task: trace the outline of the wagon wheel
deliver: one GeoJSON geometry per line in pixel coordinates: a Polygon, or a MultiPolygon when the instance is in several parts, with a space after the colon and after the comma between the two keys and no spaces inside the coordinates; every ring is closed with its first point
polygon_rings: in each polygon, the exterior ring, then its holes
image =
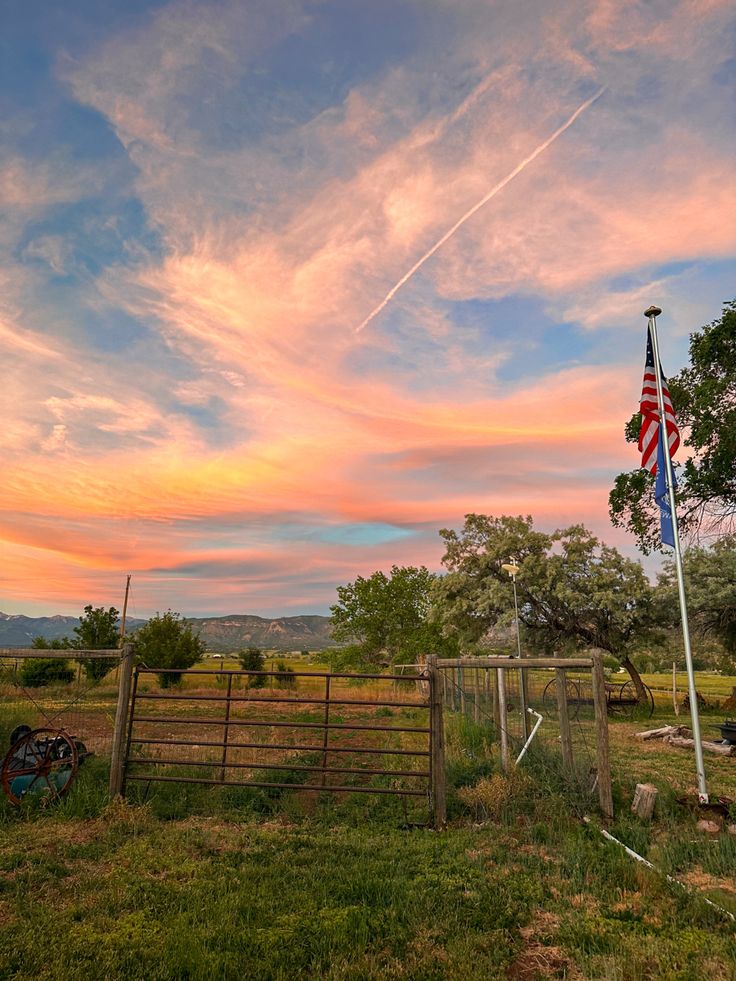
{"type": "MultiPolygon", "coordinates": [[[[654,709],[654,701],[653,694],[650,688],[644,684],[645,696],[643,700],[638,697],[633,681],[629,680],[622,687],[619,696],[620,700],[624,700],[629,704],[620,706],[627,715],[641,714],[642,717],[649,718],[653,715],[654,709]]],[[[615,707],[615,699],[611,704],[615,707]]]]}
{"type": "Polygon", "coordinates": [[[26,734],[13,745],[3,760],[0,772],[0,781],[3,791],[11,802],[17,806],[27,794],[33,795],[40,794],[48,800],[55,800],[63,796],[69,789],[77,772],[79,756],[75,742],[65,731],[57,729],[37,729],[26,734]]]}
{"type": "MultiPolygon", "coordinates": [[[[568,715],[571,720],[577,720],[581,703],[581,694],[579,681],[567,678],[565,682],[565,689],[567,697],[568,709],[568,715]]],[[[556,679],[552,679],[544,688],[542,699],[546,714],[549,716],[556,716],[558,709],[556,679]]]]}

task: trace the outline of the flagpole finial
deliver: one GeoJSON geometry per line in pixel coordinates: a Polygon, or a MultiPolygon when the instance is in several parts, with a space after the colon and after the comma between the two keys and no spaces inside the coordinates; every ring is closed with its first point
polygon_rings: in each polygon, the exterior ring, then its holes
{"type": "Polygon", "coordinates": [[[644,316],[648,318],[654,316],[658,316],[662,314],[661,308],[655,306],[651,306],[646,310],[644,312],[644,316]]]}

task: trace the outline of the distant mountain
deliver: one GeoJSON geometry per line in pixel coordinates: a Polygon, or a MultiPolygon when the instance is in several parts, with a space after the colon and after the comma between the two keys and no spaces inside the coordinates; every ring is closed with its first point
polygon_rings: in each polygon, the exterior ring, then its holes
{"type": "MultiPolygon", "coordinates": [[[[221,617],[186,619],[198,632],[210,651],[225,652],[249,646],[281,651],[300,650],[321,650],[334,645],[329,628],[329,617],[310,615],[270,619],[252,615],[229,615],[221,617]]],[[[73,631],[79,622],[78,618],[68,616],[32,617],[0,613],[0,647],[30,647],[34,638],[40,635],[49,641],[74,636],[73,631]]],[[[127,619],[128,628],[132,632],[147,621],[138,619],[127,619]]]]}
{"type": "MultiPolygon", "coordinates": [[[[79,617],[57,615],[46,617],[29,617],[22,615],[11,615],[0,612],[0,647],[30,647],[35,637],[40,636],[49,641],[60,639],[64,637],[74,638],[74,628],[79,625],[79,617]]],[[[131,630],[135,629],[147,621],[137,619],[128,619],[131,630]]]]}
{"type": "Polygon", "coordinates": [[[206,618],[187,618],[211,651],[231,651],[250,646],[281,651],[321,650],[335,645],[330,630],[328,616],[309,615],[268,619],[253,615],[229,615],[224,617],[206,618]]]}

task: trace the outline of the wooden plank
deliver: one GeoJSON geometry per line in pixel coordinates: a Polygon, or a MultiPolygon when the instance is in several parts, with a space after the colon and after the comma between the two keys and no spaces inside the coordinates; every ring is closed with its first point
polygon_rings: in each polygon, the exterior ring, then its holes
{"type": "Polygon", "coordinates": [[[614,815],[608,733],[607,703],[602,655],[596,653],[592,658],[592,680],[595,712],[596,732],[597,767],[599,802],[603,816],[608,819],[612,819],[614,815]]]}
{"type": "Polygon", "coordinates": [[[48,649],[26,648],[6,648],[0,648],[0,657],[15,659],[39,658],[50,659],[111,659],[120,660],[122,652],[118,649],[107,650],[48,649]]]}
{"type": "MultiPolygon", "coordinates": [[[[440,668],[480,667],[515,669],[519,668],[519,658],[495,657],[466,657],[451,659],[438,659],[437,665],[440,668]]],[[[568,670],[575,669],[579,670],[592,668],[592,658],[547,658],[527,657],[523,659],[524,668],[552,668],[561,667],[568,670]]]]}

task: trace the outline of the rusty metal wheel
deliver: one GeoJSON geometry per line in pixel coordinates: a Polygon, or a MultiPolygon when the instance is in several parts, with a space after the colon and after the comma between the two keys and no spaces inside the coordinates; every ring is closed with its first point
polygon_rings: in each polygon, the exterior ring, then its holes
{"type": "Polygon", "coordinates": [[[19,806],[25,797],[41,798],[47,801],[59,800],[70,788],[78,770],[79,754],[74,739],[62,729],[37,729],[25,734],[13,744],[3,760],[0,772],[0,782],[4,792],[12,804],[19,806]]]}
{"type": "MultiPolygon", "coordinates": [[[[581,687],[579,679],[565,678],[565,690],[567,697],[569,719],[573,721],[577,720],[582,702],[581,687]]],[[[556,679],[552,679],[544,688],[542,699],[546,714],[553,718],[557,717],[558,709],[556,679]]]]}
{"type": "MultiPolygon", "coordinates": [[[[644,698],[640,700],[633,681],[629,680],[623,685],[619,694],[619,701],[624,714],[632,717],[649,718],[653,715],[655,705],[652,691],[647,685],[642,683],[644,690],[644,698]]],[[[611,705],[615,706],[615,700],[612,700],[611,705]]]]}

